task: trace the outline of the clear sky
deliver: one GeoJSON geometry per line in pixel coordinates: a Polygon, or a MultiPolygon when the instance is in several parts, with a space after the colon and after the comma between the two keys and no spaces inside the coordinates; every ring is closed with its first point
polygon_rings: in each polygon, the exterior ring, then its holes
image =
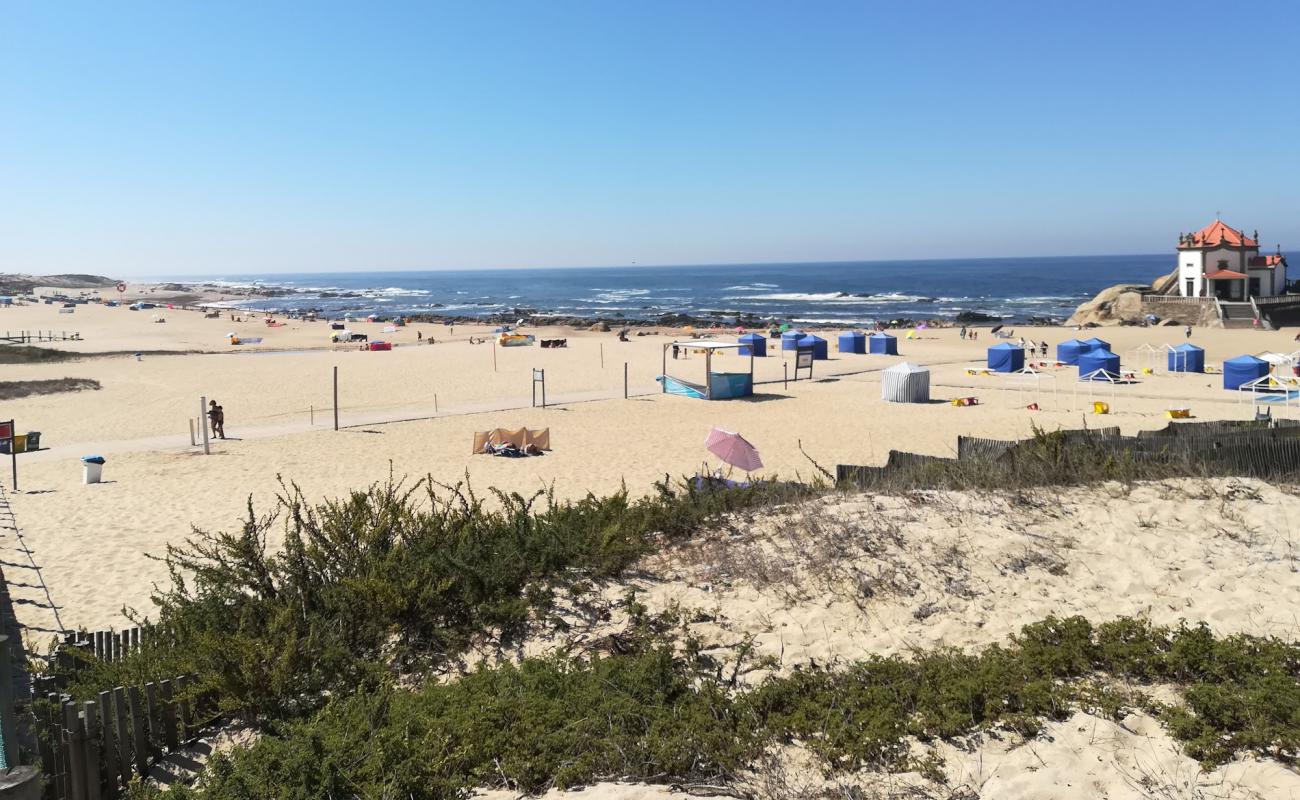
{"type": "Polygon", "coordinates": [[[0,17],[0,271],[88,271],[118,275],[684,263],[1171,252],[1178,234],[1222,217],[1292,251],[1300,247],[1300,3],[1287,2],[828,2],[692,0],[461,2],[59,2],[8,0],[0,17]]]}

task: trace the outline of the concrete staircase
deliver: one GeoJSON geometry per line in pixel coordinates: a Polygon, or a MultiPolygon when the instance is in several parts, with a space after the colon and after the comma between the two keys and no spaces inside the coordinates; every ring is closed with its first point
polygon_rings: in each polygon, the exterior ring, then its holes
{"type": "Polygon", "coordinates": [[[1254,328],[1255,312],[1250,302],[1228,302],[1220,301],[1220,305],[1223,315],[1223,328],[1254,328]]]}

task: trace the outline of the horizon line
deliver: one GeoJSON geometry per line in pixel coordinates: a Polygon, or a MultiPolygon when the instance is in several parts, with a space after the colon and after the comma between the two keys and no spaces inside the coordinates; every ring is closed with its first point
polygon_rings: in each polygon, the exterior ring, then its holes
{"type": "MultiPolygon", "coordinates": [[[[641,264],[634,262],[623,264],[551,265],[507,267],[435,267],[404,269],[378,268],[300,270],[284,270],[272,272],[231,272],[225,274],[243,277],[270,275],[306,275],[327,274],[461,272],[512,272],[558,270],[568,270],[696,268],[717,268],[820,265],[886,264],[891,263],[936,263],[956,261],[1014,261],[1084,258],[1110,258],[1151,257],[1165,254],[1159,253],[1128,253],[1104,254],[1079,254],[1051,255],[884,259],[850,259],[787,261],[767,261],[692,263],[641,264]]],[[[170,280],[184,282],[183,278],[191,280],[219,280],[204,274],[186,276],[173,273],[133,276],[123,274],[122,279],[151,280],[170,280]]],[[[1176,260],[1176,255],[1171,254],[1171,260],[1176,260]]]]}

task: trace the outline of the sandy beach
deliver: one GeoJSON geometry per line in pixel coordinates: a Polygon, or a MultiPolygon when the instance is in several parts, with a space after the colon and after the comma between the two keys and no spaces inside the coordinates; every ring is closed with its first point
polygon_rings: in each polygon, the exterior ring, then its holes
{"type": "MultiPolygon", "coordinates": [[[[73,361],[5,366],[6,381],[90,378],[102,389],[7,400],[3,416],[41,434],[43,450],[18,456],[19,492],[6,491],[22,537],[4,538],[6,573],[20,622],[37,651],[59,630],[122,627],[126,608],[148,616],[150,590],[168,576],[157,556],[198,528],[216,530],[238,527],[250,500],[259,513],[272,509],[281,484],[297,484],[310,499],[332,498],[391,476],[527,494],[551,490],[560,499],[617,491],[650,493],[655,482],[718,466],[702,445],[712,426],[741,432],[762,451],[765,477],[811,478],[818,464],[882,464],[892,449],[953,456],[959,434],[1014,439],[1040,429],[1118,426],[1126,433],[1166,426],[1168,407],[1188,407],[1196,419],[1244,419],[1254,412],[1213,375],[1171,375],[1143,349],[1186,341],[1182,328],[1020,329],[1015,335],[1050,343],[1098,334],[1139,373],[1137,382],[1119,387],[1078,385],[1076,368],[1046,369],[1040,382],[979,373],[993,336],[963,342],[955,328],[899,332],[899,356],[839,354],[830,330],[830,359],[815,363],[813,380],[783,381],[794,364],[778,351],[753,361],[757,394],[748,400],[708,402],[660,393],[665,343],[690,337],[685,331],[648,329],[624,343],[611,333],[529,328],[538,338],[567,338],[566,349],[494,348],[484,326],[411,325],[386,334],[381,323],[350,323],[352,329],[396,343],[389,353],[330,345],[326,322],[287,321],[282,328],[170,309],[137,312],[91,304],[65,315],[44,304],[0,309],[0,330],[77,330],[80,340],[41,345],[79,354],[73,361]],[[470,453],[476,430],[525,427],[551,429],[553,450],[540,458],[508,459],[470,453]],[[933,403],[902,406],[881,401],[881,370],[905,360],[931,368],[933,403]],[[189,441],[202,396],[224,406],[228,439],[211,441],[209,456],[189,441]],[[80,458],[93,453],[107,458],[103,484],[82,485],[80,458]],[[532,407],[533,369],[546,369],[548,407],[532,407]],[[333,430],[332,380],[339,373],[339,431],[333,430]],[[229,346],[230,332],[263,338],[259,345],[229,346]],[[1093,398],[1110,403],[1109,415],[1091,414],[1093,398]],[[956,397],[978,397],[979,405],[955,407],[956,397]]],[[[631,587],[654,612],[675,604],[705,612],[692,633],[721,649],[743,636],[787,670],[802,663],[833,663],[942,644],[973,648],[1003,641],[1025,621],[1051,614],[1080,614],[1099,621],[1132,614],[1164,624],[1207,621],[1216,631],[1295,636],[1299,600],[1292,520],[1300,514],[1297,498],[1264,485],[1190,481],[1137,488],[1103,487],[1052,493],[1042,508],[1011,508],[1005,500],[950,493],[924,502],[837,498],[716,534],[719,540],[654,556],[637,573],[656,578],[606,587],[611,629],[622,623],[616,600],[631,587]],[[893,539],[886,551],[857,552],[832,570],[808,542],[878,539],[883,530],[893,539]],[[868,604],[858,595],[864,579],[876,587],[868,604]],[[746,566],[769,564],[760,580],[746,566]]],[[[990,797],[1050,790],[1056,798],[1141,797],[1133,787],[1155,774],[1167,785],[1230,787],[1223,797],[1294,796],[1295,772],[1248,758],[1202,773],[1153,718],[1139,713],[1117,723],[1080,712],[1027,750],[990,737],[961,750],[942,746],[950,786],[977,786],[990,797]]],[[[1238,354],[1290,350],[1287,333],[1196,329],[1192,336],[1212,366],[1238,354]]],[[[562,795],[607,800],[670,796],[663,787],[605,784],[562,795]]],[[[827,785],[794,762],[777,794],[827,785]]],[[[698,381],[705,371],[702,355],[669,359],[669,373],[698,381]]],[[[893,797],[929,783],[918,774],[887,777],[893,797]]],[[[749,358],[718,356],[718,368],[749,369],[749,358]]],[[[542,654],[563,643],[539,638],[527,650],[542,654]]],[[[571,632],[568,643],[603,631],[571,632]]]]}
{"type": "MultiPolygon", "coordinates": [[[[927,329],[910,341],[899,331],[899,356],[837,354],[832,330],[830,360],[816,362],[813,380],[782,382],[793,363],[778,353],[754,360],[756,396],[745,401],[707,402],[659,393],[663,345],[686,334],[663,329],[620,343],[613,334],[566,330],[528,329],[540,338],[568,338],[567,349],[493,348],[482,328],[413,325],[385,334],[381,323],[351,323],[352,328],[396,343],[392,352],[362,352],[355,346],[330,346],[327,323],[292,321],[274,329],[257,320],[237,324],[184,310],[131,311],[91,304],[65,315],[45,304],[0,310],[0,330],[75,329],[82,340],[45,345],[89,356],[59,363],[5,366],[8,381],[71,377],[98,380],[103,389],[16,399],[4,404],[20,431],[41,430],[43,451],[18,456],[20,492],[10,494],[13,508],[66,628],[119,626],[123,605],[147,612],[149,586],[165,573],[147,557],[186,537],[191,525],[214,530],[236,526],[250,497],[258,509],[270,509],[281,479],[298,484],[310,498],[331,497],[394,475],[527,493],[552,489],[562,499],[626,488],[635,495],[650,491],[655,481],[718,466],[701,445],[712,426],[741,432],[760,449],[768,476],[810,477],[818,464],[882,464],[891,449],[952,456],[958,434],[1015,439],[1033,430],[1118,425],[1125,433],[1167,425],[1166,408],[1186,405],[1197,419],[1242,419],[1254,413],[1214,375],[1167,375],[1161,358],[1154,373],[1124,387],[1078,385],[1075,368],[1047,370],[1036,388],[1023,378],[966,374],[996,341],[985,330],[978,341],[961,341],[956,329],[927,329]],[[550,427],[554,450],[542,457],[506,460],[470,453],[475,430],[550,427]],[[887,404],[880,399],[880,370],[905,359],[931,367],[934,403],[920,405],[887,404]],[[190,444],[189,428],[205,395],[224,406],[228,439],[212,441],[210,456],[190,444]],[[107,458],[104,484],[82,486],[80,458],[94,453],[107,458]],[[531,407],[531,376],[533,369],[546,369],[547,409],[531,407]],[[231,347],[225,337],[231,331],[263,337],[261,345],[231,347]],[[340,432],[333,431],[332,382],[338,368],[340,432]],[[1110,403],[1110,415],[1092,415],[1090,397],[1110,403]],[[977,407],[953,407],[948,399],[978,397],[977,407]],[[629,398],[623,399],[625,363],[629,398]]],[[[1207,365],[1244,353],[1290,350],[1289,333],[1196,329],[1191,340],[1206,349],[1207,365]]],[[[1134,349],[1185,341],[1181,327],[1096,329],[1132,369],[1147,366],[1134,349]]],[[[33,630],[58,628],[50,609],[22,604],[18,613],[33,630]]],[[[1017,330],[1016,335],[1052,344],[1077,335],[1068,328],[1017,330]]],[[[688,379],[702,379],[703,357],[683,355],[668,371],[688,379]]],[[[715,361],[747,370],[750,359],[732,354],[715,361]]]]}

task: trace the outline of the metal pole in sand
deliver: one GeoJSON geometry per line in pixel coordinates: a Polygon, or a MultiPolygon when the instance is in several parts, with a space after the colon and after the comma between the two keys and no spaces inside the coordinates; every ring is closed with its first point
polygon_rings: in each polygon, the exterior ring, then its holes
{"type": "Polygon", "coordinates": [[[494,372],[498,371],[497,370],[497,342],[495,338],[493,338],[493,358],[494,372]]]}
{"type": "Polygon", "coordinates": [[[628,400],[628,364],[629,363],[625,362],[624,367],[624,398],[628,400]]]}
{"type": "Polygon", "coordinates": [[[338,366],[333,366],[333,405],[334,427],[335,432],[339,430],[338,394],[338,366]]]}
{"type": "Polygon", "coordinates": [[[788,361],[783,362],[783,387],[788,390],[788,361]]]}
{"type": "Polygon", "coordinates": [[[600,364],[602,370],[604,368],[603,353],[603,342],[599,344],[600,356],[600,364]]]}
{"type": "Polygon", "coordinates": [[[314,405],[310,405],[309,408],[310,422],[309,424],[314,428],[314,405]]]}
{"type": "Polygon", "coordinates": [[[195,420],[189,419],[188,421],[191,446],[196,446],[196,441],[195,420]]]}
{"type": "MultiPolygon", "coordinates": [[[[202,441],[205,455],[210,454],[209,439],[209,429],[207,424],[201,424],[203,434],[202,441]]],[[[203,420],[204,416],[207,412],[207,397],[201,397],[200,406],[201,413],[200,420],[203,420]]]]}

